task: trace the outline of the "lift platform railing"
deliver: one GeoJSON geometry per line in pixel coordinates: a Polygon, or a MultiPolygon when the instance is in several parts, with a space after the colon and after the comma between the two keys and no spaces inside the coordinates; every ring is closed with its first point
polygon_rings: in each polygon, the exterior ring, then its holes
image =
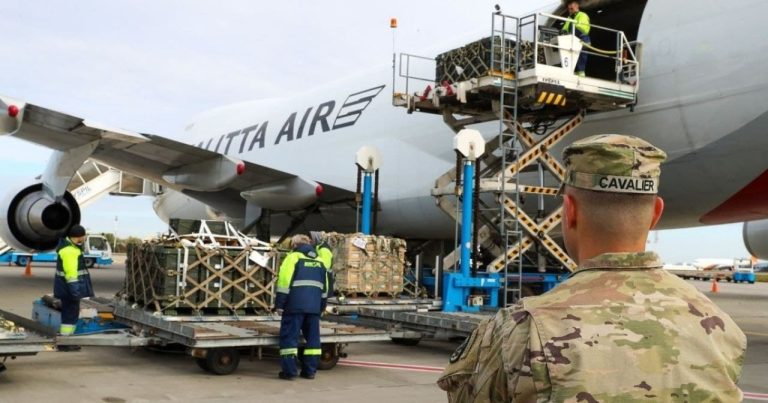
{"type": "MultiPolygon", "coordinates": [[[[411,111],[411,88],[418,83],[423,83],[425,87],[433,88],[437,86],[435,77],[424,77],[419,73],[424,69],[429,69],[433,72],[435,71],[436,59],[407,53],[400,53],[399,58],[398,77],[404,79],[404,84],[405,88],[404,93],[400,93],[395,90],[396,86],[393,86],[393,105],[400,106],[399,101],[409,103],[406,105],[411,111]],[[411,81],[417,82],[412,84],[411,81]]],[[[423,87],[418,90],[425,90],[423,87]]]]}
{"type": "MultiPolygon", "coordinates": [[[[632,82],[639,86],[639,62],[634,50],[638,42],[630,42],[623,31],[597,25],[590,24],[590,35],[597,31],[611,34],[615,39],[615,47],[611,49],[600,49],[590,44],[586,44],[580,41],[583,47],[581,52],[601,58],[606,58],[614,61],[616,74],[615,82],[620,83],[632,82]]],[[[554,29],[555,21],[559,21],[564,24],[570,22],[568,35],[576,37],[577,22],[572,19],[545,13],[537,13],[525,18],[535,18],[533,26],[535,30],[532,34],[535,38],[534,52],[537,57],[540,48],[575,51],[572,41],[570,46],[560,46],[556,39],[560,32],[554,29]],[[545,25],[539,25],[543,19],[545,25]]]]}
{"type": "MultiPolygon", "coordinates": [[[[635,50],[641,45],[635,41],[630,42],[623,31],[597,25],[590,25],[590,35],[600,32],[602,37],[610,36],[615,38],[610,49],[601,49],[592,44],[585,44],[575,36],[576,24],[574,20],[546,13],[535,13],[519,18],[520,36],[514,40],[520,40],[520,49],[525,49],[520,53],[519,74],[541,65],[564,67],[560,55],[572,55],[566,62],[573,65],[581,52],[597,58],[611,60],[615,66],[615,76],[612,81],[617,84],[631,84],[637,92],[639,85],[639,61],[635,50]],[[568,35],[560,35],[561,31],[555,26],[559,23],[571,22],[568,35]]],[[[406,106],[411,112],[414,102],[453,91],[446,86],[458,84],[457,82],[441,82],[437,75],[427,76],[424,70],[436,71],[437,58],[405,53],[400,53],[397,69],[398,76],[405,88],[404,92],[397,91],[398,84],[393,86],[393,104],[397,106],[406,106]]],[[[491,48],[499,48],[501,39],[497,32],[490,38],[491,48]]],[[[503,77],[514,72],[499,72],[490,67],[487,75],[499,75],[503,77]]],[[[586,77],[593,78],[589,76],[589,64],[586,77]]]]}

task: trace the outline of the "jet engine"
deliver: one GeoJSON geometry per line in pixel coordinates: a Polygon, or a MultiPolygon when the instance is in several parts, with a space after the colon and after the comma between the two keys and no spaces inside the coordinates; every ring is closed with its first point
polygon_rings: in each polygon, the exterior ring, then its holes
{"type": "Polygon", "coordinates": [[[72,226],[79,223],[81,218],[79,206],[75,198],[67,191],[59,203],[45,193],[42,183],[38,183],[8,194],[0,205],[0,237],[10,246],[16,249],[32,251],[44,251],[54,249],[61,237],[65,235],[72,226]]]}
{"type": "Polygon", "coordinates": [[[748,251],[754,256],[761,259],[768,259],[768,220],[755,221],[745,222],[743,226],[743,237],[744,243],[748,251]]]}

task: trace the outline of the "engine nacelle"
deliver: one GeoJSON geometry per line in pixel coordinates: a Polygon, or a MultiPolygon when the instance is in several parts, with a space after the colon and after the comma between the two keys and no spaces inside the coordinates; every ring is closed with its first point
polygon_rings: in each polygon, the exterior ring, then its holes
{"type": "Polygon", "coordinates": [[[316,201],[323,194],[323,187],[319,183],[299,177],[295,177],[287,179],[281,180],[257,186],[241,193],[241,196],[246,200],[262,208],[277,211],[285,211],[298,210],[307,207],[316,201]]]}
{"type": "Polygon", "coordinates": [[[8,194],[0,205],[0,237],[10,246],[16,249],[32,251],[45,251],[53,249],[57,246],[60,238],[64,236],[73,225],[80,223],[81,216],[78,203],[70,193],[66,192],[61,201],[57,203],[44,192],[42,184],[38,183],[24,188],[19,191],[8,194]]]}
{"type": "Polygon", "coordinates": [[[169,189],[165,189],[163,193],[156,196],[153,202],[153,208],[158,217],[165,223],[169,223],[171,219],[177,218],[199,220],[199,219],[228,221],[237,226],[242,225],[242,219],[228,216],[224,213],[214,209],[199,201],[180,192],[169,189]]]}
{"type": "Polygon", "coordinates": [[[743,239],[745,246],[750,253],[754,256],[761,259],[768,259],[768,220],[761,220],[757,221],[745,222],[743,226],[743,239]]]}

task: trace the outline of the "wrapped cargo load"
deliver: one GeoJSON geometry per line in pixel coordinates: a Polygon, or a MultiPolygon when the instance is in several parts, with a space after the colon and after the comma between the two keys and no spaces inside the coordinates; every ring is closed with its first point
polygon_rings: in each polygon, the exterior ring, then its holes
{"type": "Polygon", "coordinates": [[[403,292],[406,242],[401,239],[383,236],[357,234],[342,234],[333,232],[321,234],[321,239],[330,246],[334,255],[332,268],[335,278],[335,290],[341,295],[352,297],[356,296],[377,297],[394,297],[403,292]]]}
{"type": "MultiPolygon", "coordinates": [[[[492,71],[501,69],[502,46],[500,36],[484,38],[461,47],[439,54],[436,58],[436,82],[441,84],[446,83],[450,84],[460,82],[493,74],[514,74],[515,62],[514,41],[506,38],[506,60],[504,60],[504,71],[492,71]]],[[[521,65],[529,65],[533,63],[534,43],[529,41],[523,41],[520,48],[521,65]]],[[[540,52],[540,63],[544,63],[543,52],[540,52]]]]}
{"type": "Polygon", "coordinates": [[[122,295],[128,302],[169,315],[188,313],[201,314],[260,314],[269,311],[274,301],[275,294],[276,270],[272,259],[273,249],[270,245],[242,235],[227,223],[202,221],[202,226],[190,227],[190,223],[178,226],[183,231],[196,231],[189,234],[172,236],[129,246],[126,264],[126,275],[122,295]]]}
{"type": "Polygon", "coordinates": [[[14,322],[6,319],[0,313],[0,340],[10,340],[23,339],[27,337],[25,329],[16,325],[14,322]]]}

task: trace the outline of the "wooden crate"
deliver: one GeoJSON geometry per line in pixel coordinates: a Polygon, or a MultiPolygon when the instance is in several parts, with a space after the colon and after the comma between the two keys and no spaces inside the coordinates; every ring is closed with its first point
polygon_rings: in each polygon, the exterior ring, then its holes
{"type": "Polygon", "coordinates": [[[406,243],[404,240],[390,237],[356,234],[325,233],[323,237],[332,249],[334,256],[333,270],[335,278],[335,289],[338,293],[349,296],[388,296],[393,297],[403,292],[406,243]]]}

